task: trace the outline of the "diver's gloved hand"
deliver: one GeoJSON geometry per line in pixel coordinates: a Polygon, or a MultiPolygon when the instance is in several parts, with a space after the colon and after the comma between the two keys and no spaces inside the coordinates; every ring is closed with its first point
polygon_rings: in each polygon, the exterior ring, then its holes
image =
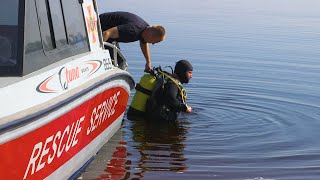
{"type": "Polygon", "coordinates": [[[186,104],[185,104],[187,109],[186,110],[185,112],[187,113],[191,113],[192,111],[192,107],[191,107],[186,104]]]}
{"type": "Polygon", "coordinates": [[[180,104],[180,111],[188,113],[191,113],[192,112],[192,108],[186,104],[180,104]]]}

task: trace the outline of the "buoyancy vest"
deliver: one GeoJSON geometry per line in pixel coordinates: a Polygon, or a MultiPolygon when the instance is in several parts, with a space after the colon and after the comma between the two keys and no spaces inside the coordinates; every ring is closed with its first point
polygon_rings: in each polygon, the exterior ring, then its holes
{"type": "Polygon", "coordinates": [[[176,85],[178,89],[178,94],[177,99],[182,103],[180,104],[185,104],[185,102],[187,95],[185,90],[182,86],[180,82],[175,79],[167,72],[160,69],[157,74],[156,77],[157,81],[150,97],[147,101],[145,117],[148,119],[153,120],[173,120],[177,119],[177,116],[180,110],[171,108],[168,104],[164,103],[164,99],[166,99],[165,94],[166,88],[168,84],[168,83],[172,83],[176,85]]]}

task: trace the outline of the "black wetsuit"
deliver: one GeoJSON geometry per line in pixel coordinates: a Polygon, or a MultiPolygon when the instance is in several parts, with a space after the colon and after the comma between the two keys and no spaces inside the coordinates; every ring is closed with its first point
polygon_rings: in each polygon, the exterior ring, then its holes
{"type": "Polygon", "coordinates": [[[109,38],[108,42],[118,41],[116,42],[132,42],[140,40],[140,41],[144,43],[146,42],[142,39],[141,35],[144,29],[146,29],[149,25],[148,23],[138,16],[134,14],[127,12],[123,12],[119,11],[117,12],[112,12],[104,13],[99,15],[102,31],[104,31],[113,27],[117,26],[119,34],[119,38],[115,39],[109,38]]]}
{"type": "Polygon", "coordinates": [[[170,81],[165,85],[164,96],[164,97],[162,100],[162,104],[165,104],[170,107],[170,109],[176,112],[185,111],[186,111],[186,107],[183,103],[181,95],[179,90],[177,86],[174,82],[170,81]]]}
{"type": "Polygon", "coordinates": [[[185,112],[187,109],[186,105],[183,102],[180,91],[176,84],[170,80],[165,84],[164,89],[160,88],[156,90],[155,91],[153,95],[152,95],[147,103],[147,109],[146,118],[152,120],[173,120],[177,119],[177,115],[181,112],[185,112]]]}

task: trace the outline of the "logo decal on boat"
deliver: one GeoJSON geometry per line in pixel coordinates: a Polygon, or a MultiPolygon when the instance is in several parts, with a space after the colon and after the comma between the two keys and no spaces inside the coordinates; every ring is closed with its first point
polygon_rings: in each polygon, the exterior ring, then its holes
{"type": "Polygon", "coordinates": [[[47,84],[52,80],[53,76],[51,76],[49,77],[39,84],[36,89],[38,92],[47,93],[55,93],[58,91],[54,90],[53,90],[47,87],[47,84]]]}
{"type": "Polygon", "coordinates": [[[81,82],[81,80],[84,80],[96,73],[101,67],[102,65],[102,61],[98,60],[92,60],[84,63],[80,65],[72,66],[67,66],[63,67],[56,73],[48,77],[44,80],[37,86],[36,91],[40,93],[56,93],[67,90],[71,87],[68,86],[75,86],[81,82]]]}
{"type": "Polygon", "coordinates": [[[92,66],[91,72],[90,70],[88,77],[89,76],[91,76],[93,74],[101,67],[102,63],[100,60],[96,61],[92,60],[94,61],[90,61],[86,63],[92,66]]]}
{"type": "Polygon", "coordinates": [[[95,32],[97,31],[97,21],[96,17],[92,14],[93,9],[91,5],[89,5],[88,7],[87,5],[87,10],[89,15],[90,16],[86,17],[87,21],[88,32],[90,36],[91,33],[92,39],[92,43],[96,43],[96,38],[97,40],[95,32]]]}

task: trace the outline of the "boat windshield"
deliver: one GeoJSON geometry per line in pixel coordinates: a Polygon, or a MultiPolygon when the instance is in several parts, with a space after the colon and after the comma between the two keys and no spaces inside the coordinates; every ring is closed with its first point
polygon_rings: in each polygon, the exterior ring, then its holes
{"type": "Polygon", "coordinates": [[[18,29],[18,18],[19,0],[1,0],[0,13],[0,66],[8,66],[15,65],[16,63],[17,55],[17,51],[18,29]]]}

